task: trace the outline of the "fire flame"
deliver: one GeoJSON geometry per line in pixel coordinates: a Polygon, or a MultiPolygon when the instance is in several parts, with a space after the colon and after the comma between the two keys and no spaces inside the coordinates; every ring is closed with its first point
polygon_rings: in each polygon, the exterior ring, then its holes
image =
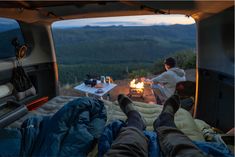
{"type": "Polygon", "coordinates": [[[140,82],[136,83],[136,79],[133,79],[130,83],[130,87],[132,88],[136,88],[143,89],[144,87],[144,82],[140,82]]]}

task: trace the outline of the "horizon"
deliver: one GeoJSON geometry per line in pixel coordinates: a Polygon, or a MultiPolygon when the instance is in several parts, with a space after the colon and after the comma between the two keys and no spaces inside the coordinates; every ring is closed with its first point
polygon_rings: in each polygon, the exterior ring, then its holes
{"type": "Polygon", "coordinates": [[[119,26],[127,27],[134,26],[149,26],[164,25],[168,26],[169,25],[178,25],[176,24],[183,25],[188,25],[195,24],[195,20],[191,17],[187,17],[184,15],[144,15],[142,16],[125,16],[111,17],[93,18],[79,19],[69,20],[59,21],[52,23],[52,28],[56,28],[75,27],[88,27],[86,26],[95,27],[100,27],[119,26]]]}
{"type": "Polygon", "coordinates": [[[113,27],[147,27],[162,26],[173,26],[178,25],[185,26],[194,25],[195,23],[191,24],[172,24],[168,25],[170,24],[166,25],[168,24],[164,24],[148,25],[135,25],[131,26],[117,25],[100,26],[92,25],[76,26],[66,26],[52,27],[56,29],[59,28],[87,28],[85,27],[98,28],[113,27]]]}

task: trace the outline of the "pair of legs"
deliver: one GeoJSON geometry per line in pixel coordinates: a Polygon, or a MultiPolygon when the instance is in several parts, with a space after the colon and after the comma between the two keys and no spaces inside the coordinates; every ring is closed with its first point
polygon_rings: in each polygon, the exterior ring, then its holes
{"type": "Polygon", "coordinates": [[[167,97],[164,93],[163,89],[160,85],[156,84],[154,84],[153,86],[152,84],[152,89],[156,100],[157,104],[162,105],[164,104],[167,99],[167,97]]]}
{"type": "Polygon", "coordinates": [[[122,128],[119,132],[118,136],[114,141],[111,146],[111,149],[103,156],[106,157],[148,157],[148,140],[143,133],[143,130],[146,128],[145,123],[141,117],[141,116],[138,111],[135,110],[132,104],[132,101],[127,97],[123,95],[118,95],[118,100],[120,107],[122,110],[127,116],[128,117],[127,122],[127,127],[122,128]]]}
{"type": "MultiPolygon", "coordinates": [[[[181,131],[176,128],[174,121],[174,115],[179,108],[179,98],[176,96],[171,96],[165,103],[162,111],[159,116],[155,121],[153,125],[154,129],[157,133],[160,146],[164,156],[168,157],[173,156],[195,156],[199,157],[204,156],[200,150],[196,147],[188,137],[184,135],[181,131]]],[[[144,121],[139,112],[135,110],[132,101],[127,97],[123,95],[119,95],[118,100],[121,110],[128,116],[127,123],[127,127],[123,128],[120,132],[117,138],[113,143],[110,150],[106,154],[105,156],[117,156],[128,157],[132,156],[139,157],[143,157],[148,156],[148,139],[144,136],[143,131],[145,129],[145,125],[144,121]]]]}

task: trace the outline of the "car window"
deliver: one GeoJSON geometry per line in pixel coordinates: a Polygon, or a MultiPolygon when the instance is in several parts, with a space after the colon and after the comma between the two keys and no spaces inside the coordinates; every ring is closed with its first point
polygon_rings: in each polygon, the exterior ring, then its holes
{"type": "Polygon", "coordinates": [[[15,48],[12,44],[12,41],[17,38],[18,41],[21,46],[24,42],[23,37],[21,32],[20,27],[17,21],[12,19],[4,18],[0,18],[0,59],[4,59],[8,58],[15,57],[15,48]]]}

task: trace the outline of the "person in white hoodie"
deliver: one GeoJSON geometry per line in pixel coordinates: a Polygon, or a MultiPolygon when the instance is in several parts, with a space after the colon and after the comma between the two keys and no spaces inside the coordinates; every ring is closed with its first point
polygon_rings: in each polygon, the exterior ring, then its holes
{"type": "Polygon", "coordinates": [[[158,104],[162,105],[167,99],[168,98],[174,94],[176,85],[178,82],[185,81],[186,79],[184,70],[177,67],[176,66],[176,62],[174,58],[170,57],[166,59],[165,58],[164,65],[166,71],[156,77],[152,79],[147,81],[147,82],[152,84],[152,88],[156,99],[157,103],[158,104]]]}

